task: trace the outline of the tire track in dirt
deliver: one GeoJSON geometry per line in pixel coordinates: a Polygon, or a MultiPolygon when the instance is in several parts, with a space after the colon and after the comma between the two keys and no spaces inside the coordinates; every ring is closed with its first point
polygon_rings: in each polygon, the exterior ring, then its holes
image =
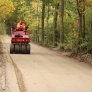
{"type": "Polygon", "coordinates": [[[21,92],[26,92],[25,83],[24,85],[23,77],[21,72],[17,66],[14,62],[11,56],[9,55],[10,58],[14,67],[17,80],[20,91],[21,92]]]}

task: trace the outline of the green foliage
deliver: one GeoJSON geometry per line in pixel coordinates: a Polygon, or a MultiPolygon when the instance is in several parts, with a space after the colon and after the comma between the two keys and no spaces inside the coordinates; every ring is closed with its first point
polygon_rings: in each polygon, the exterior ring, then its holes
{"type": "Polygon", "coordinates": [[[65,37],[66,37],[65,40],[65,44],[64,45],[66,46],[64,46],[67,51],[67,49],[70,50],[75,51],[77,46],[77,42],[78,43],[76,31],[74,29],[74,32],[72,31],[68,33],[65,37]]]}
{"type": "Polygon", "coordinates": [[[85,38],[87,39],[84,39],[80,45],[81,52],[83,52],[88,53],[91,49],[92,51],[92,34],[91,33],[85,38]]]}
{"type": "Polygon", "coordinates": [[[0,0],[0,21],[1,21],[5,20],[7,16],[10,16],[14,9],[13,2],[10,0],[0,0]]]}

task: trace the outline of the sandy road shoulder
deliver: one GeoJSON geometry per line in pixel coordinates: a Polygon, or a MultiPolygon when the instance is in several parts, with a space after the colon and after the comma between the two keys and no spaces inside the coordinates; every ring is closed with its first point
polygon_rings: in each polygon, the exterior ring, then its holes
{"type": "Polygon", "coordinates": [[[6,70],[5,57],[3,52],[3,48],[2,41],[1,41],[3,37],[3,36],[0,35],[0,92],[5,92],[6,86],[6,81],[5,83],[6,77],[6,70]]]}

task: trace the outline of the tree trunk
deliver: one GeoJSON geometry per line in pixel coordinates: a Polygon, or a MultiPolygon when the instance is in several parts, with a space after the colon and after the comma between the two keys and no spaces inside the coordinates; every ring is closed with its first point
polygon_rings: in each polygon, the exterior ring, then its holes
{"type": "MultiPolygon", "coordinates": [[[[83,36],[82,36],[84,40],[85,38],[85,34],[86,36],[85,31],[85,4],[84,5],[83,10],[82,10],[83,22],[83,36]]],[[[85,2],[85,0],[82,0],[82,1],[84,4],[85,2]]]]}
{"type": "Polygon", "coordinates": [[[82,36],[83,31],[82,33],[83,30],[83,25],[82,24],[83,18],[82,14],[79,14],[79,38],[83,37],[82,36]]]}
{"type": "Polygon", "coordinates": [[[39,1],[37,0],[37,41],[39,44],[39,22],[40,24],[39,20],[40,22],[39,17],[39,8],[38,4],[39,6],[39,1]]]}
{"type": "Polygon", "coordinates": [[[90,28],[92,31],[92,15],[90,18],[90,28]]]}
{"type": "Polygon", "coordinates": [[[56,46],[57,36],[56,38],[57,30],[57,24],[58,12],[57,10],[59,9],[59,3],[57,3],[56,2],[55,7],[54,19],[54,23],[52,24],[54,24],[53,29],[53,46],[56,46]]]}
{"type": "Polygon", "coordinates": [[[42,5],[42,44],[44,44],[44,24],[45,12],[45,4],[44,0],[43,0],[42,5]]]}
{"type": "Polygon", "coordinates": [[[35,30],[35,40],[37,43],[37,34],[38,34],[37,30],[35,30]]]}
{"type": "Polygon", "coordinates": [[[85,39],[85,34],[86,36],[85,31],[85,14],[83,14],[83,39],[85,39]]]}
{"type": "Polygon", "coordinates": [[[92,31],[92,18],[90,23],[91,25],[91,27],[90,27],[92,31]]]}
{"type": "Polygon", "coordinates": [[[85,37],[85,12],[84,14],[85,10],[85,4],[83,9],[80,8],[80,3],[84,3],[86,1],[84,0],[76,0],[77,2],[77,7],[79,18],[79,39],[82,39],[80,38],[84,39],[85,37]]]}
{"type": "Polygon", "coordinates": [[[39,24],[38,22],[38,26],[37,30],[38,28],[37,37],[37,41],[39,44],[39,24]]]}
{"type": "Polygon", "coordinates": [[[50,8],[49,3],[48,5],[48,11],[47,22],[47,35],[46,33],[47,37],[47,41],[46,42],[48,46],[49,40],[49,36],[48,38],[49,30],[49,20],[50,14],[49,16],[50,8]]]}
{"type": "Polygon", "coordinates": [[[64,0],[61,0],[61,19],[60,32],[60,45],[62,49],[64,49],[63,45],[64,43],[64,0]],[[63,46],[61,46],[61,45],[62,45],[63,46]]]}

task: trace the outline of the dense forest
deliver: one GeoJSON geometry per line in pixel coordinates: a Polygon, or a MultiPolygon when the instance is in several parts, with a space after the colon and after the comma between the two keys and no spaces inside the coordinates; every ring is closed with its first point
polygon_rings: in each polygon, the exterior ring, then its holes
{"type": "Polygon", "coordinates": [[[28,31],[32,40],[33,41],[42,45],[44,45],[50,47],[57,47],[62,50],[71,51],[77,53],[92,53],[92,0],[0,0],[0,32],[3,33],[9,33],[11,28],[12,27],[16,27],[16,24],[21,20],[19,19],[23,19],[28,27],[28,31]]]}

